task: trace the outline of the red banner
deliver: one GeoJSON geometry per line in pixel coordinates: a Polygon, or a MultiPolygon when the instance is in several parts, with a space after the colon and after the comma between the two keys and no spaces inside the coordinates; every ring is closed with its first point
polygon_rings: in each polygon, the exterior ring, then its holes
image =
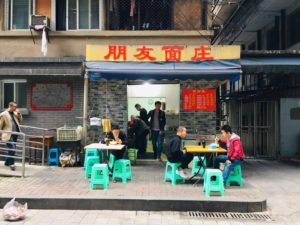
{"type": "Polygon", "coordinates": [[[216,90],[214,89],[183,89],[182,92],[183,106],[183,110],[196,110],[211,111],[215,111],[216,109],[216,90]]]}

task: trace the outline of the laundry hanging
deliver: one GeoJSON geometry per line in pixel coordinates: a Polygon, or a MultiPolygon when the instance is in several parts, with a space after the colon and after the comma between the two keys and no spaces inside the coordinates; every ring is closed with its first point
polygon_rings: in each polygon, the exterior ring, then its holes
{"type": "Polygon", "coordinates": [[[135,5],[136,1],[135,0],[131,0],[130,13],[130,17],[133,17],[134,15],[135,5]]]}

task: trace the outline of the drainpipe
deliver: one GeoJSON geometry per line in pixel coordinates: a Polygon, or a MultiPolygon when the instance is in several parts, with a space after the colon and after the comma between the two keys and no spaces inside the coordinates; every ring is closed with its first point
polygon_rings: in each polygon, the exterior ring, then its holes
{"type": "Polygon", "coordinates": [[[86,144],[87,138],[87,128],[88,110],[88,77],[87,72],[86,70],[84,77],[84,88],[83,105],[83,138],[82,143],[85,147],[86,144]]]}

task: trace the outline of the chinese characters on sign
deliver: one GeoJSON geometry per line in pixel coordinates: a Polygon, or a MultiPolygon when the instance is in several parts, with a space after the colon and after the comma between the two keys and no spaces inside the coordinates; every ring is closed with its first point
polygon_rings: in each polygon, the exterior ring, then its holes
{"type": "Polygon", "coordinates": [[[216,109],[216,90],[214,89],[183,89],[182,92],[183,110],[196,110],[211,111],[215,111],[216,109]]]}
{"type": "Polygon", "coordinates": [[[217,60],[239,58],[239,54],[240,52],[238,47],[218,46],[194,45],[193,46],[177,45],[110,45],[87,45],[87,49],[86,56],[87,61],[123,61],[130,62],[128,61],[147,62],[176,62],[193,61],[193,62],[217,60]]]}

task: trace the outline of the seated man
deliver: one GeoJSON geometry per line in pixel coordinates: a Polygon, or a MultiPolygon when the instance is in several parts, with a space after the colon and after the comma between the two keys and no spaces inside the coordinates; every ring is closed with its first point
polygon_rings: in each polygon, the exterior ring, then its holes
{"type": "MultiPolygon", "coordinates": [[[[117,144],[121,144],[126,145],[127,141],[127,138],[125,132],[121,131],[119,126],[118,125],[114,125],[113,124],[112,129],[108,134],[107,137],[108,139],[116,141],[117,144]]],[[[112,155],[113,153],[115,157],[115,160],[122,159],[126,149],[126,147],[125,146],[122,150],[118,150],[112,151],[112,155]]]]}
{"type": "Polygon", "coordinates": [[[245,156],[241,142],[240,138],[237,134],[233,133],[231,127],[228,125],[224,125],[221,129],[221,133],[224,138],[225,139],[220,139],[220,140],[216,138],[216,140],[220,145],[221,146],[226,146],[227,148],[227,156],[225,155],[221,155],[216,158],[215,167],[219,169],[219,163],[221,162],[225,162],[226,164],[226,168],[224,169],[223,176],[224,184],[228,178],[230,174],[230,172],[235,166],[240,165],[243,161],[245,157],[245,156]]]}
{"type": "Polygon", "coordinates": [[[149,129],[145,122],[137,117],[133,116],[131,116],[131,120],[128,131],[128,135],[135,136],[135,148],[139,149],[138,150],[138,155],[141,156],[145,154],[146,153],[147,143],[147,136],[149,133],[149,129]]]}
{"type": "Polygon", "coordinates": [[[169,142],[168,144],[166,154],[167,152],[167,158],[169,162],[174,163],[181,163],[181,165],[176,172],[179,175],[183,178],[187,179],[191,176],[188,176],[186,169],[188,168],[188,164],[193,160],[193,154],[189,153],[188,153],[183,149],[182,148],[182,139],[183,139],[187,136],[186,128],[181,126],[179,127],[178,127],[176,136],[172,137],[169,142]]]}

